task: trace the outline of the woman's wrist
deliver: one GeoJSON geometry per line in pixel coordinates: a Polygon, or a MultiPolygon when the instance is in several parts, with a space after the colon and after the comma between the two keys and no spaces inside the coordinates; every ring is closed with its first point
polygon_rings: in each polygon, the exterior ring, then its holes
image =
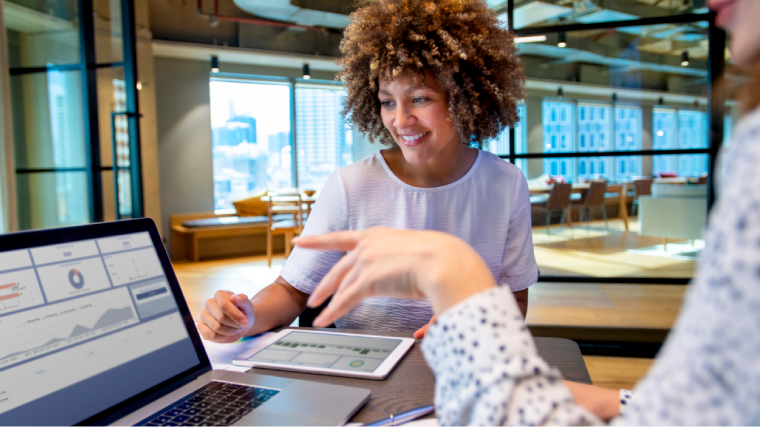
{"type": "Polygon", "coordinates": [[[463,242],[459,242],[461,247],[445,253],[457,255],[448,257],[434,256],[429,257],[434,264],[422,267],[424,278],[420,282],[420,289],[430,302],[435,314],[439,314],[474,295],[496,286],[496,282],[486,264],[474,250],[463,242]]]}

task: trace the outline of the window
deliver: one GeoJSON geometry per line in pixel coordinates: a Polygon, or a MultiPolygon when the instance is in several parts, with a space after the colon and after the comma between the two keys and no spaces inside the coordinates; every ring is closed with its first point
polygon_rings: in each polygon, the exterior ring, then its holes
{"type": "MultiPolygon", "coordinates": [[[[544,152],[573,152],[575,149],[573,141],[573,136],[574,126],[572,118],[573,116],[574,104],[569,102],[555,101],[544,101],[542,106],[543,112],[544,152]],[[556,145],[558,137],[560,141],[560,146],[556,145]],[[561,120],[557,120],[558,115],[561,120]]],[[[573,160],[569,159],[555,159],[551,161],[547,159],[544,163],[544,171],[550,173],[550,175],[560,175],[568,182],[572,182],[574,178],[573,173],[573,160]]]]}
{"type": "MultiPolygon", "coordinates": [[[[527,149],[526,105],[521,102],[517,104],[517,113],[520,120],[515,125],[514,134],[515,132],[515,153],[525,153],[527,149]]],[[[499,156],[505,156],[509,155],[509,130],[508,128],[503,131],[495,138],[489,141],[485,144],[484,149],[499,156]]],[[[521,170],[525,170],[527,164],[525,159],[517,159],[516,164],[521,170]]]]}
{"type": "Polygon", "coordinates": [[[291,140],[291,85],[278,83],[211,79],[210,86],[214,188],[214,209],[230,209],[233,201],[244,198],[249,192],[265,189],[289,188],[294,186],[291,140]]]}
{"type": "MultiPolygon", "coordinates": [[[[653,128],[654,134],[653,149],[661,150],[707,148],[707,126],[706,113],[694,110],[664,109],[655,109],[653,116],[653,128]]],[[[661,173],[675,173],[680,176],[698,176],[707,172],[707,164],[703,161],[704,155],[667,155],[653,157],[653,171],[655,175],[661,173]]]]}
{"type": "MultiPolygon", "coordinates": [[[[319,189],[324,185],[331,174],[337,169],[352,163],[352,132],[347,126],[345,118],[342,114],[342,104],[346,94],[345,90],[341,87],[298,84],[295,89],[296,101],[296,137],[298,176],[299,187],[319,189]]],[[[284,146],[285,142],[289,145],[288,141],[278,141],[277,147],[284,146]]]]}
{"type": "MultiPolygon", "coordinates": [[[[628,151],[641,150],[642,146],[641,137],[641,133],[643,128],[642,117],[642,111],[640,107],[620,106],[615,106],[616,115],[614,124],[616,131],[615,147],[616,151],[628,151]]],[[[624,165],[616,172],[614,180],[618,181],[629,181],[634,177],[642,174],[641,157],[624,156],[626,157],[618,157],[620,164],[624,165]]]]}
{"type": "MultiPolygon", "coordinates": [[[[584,101],[578,103],[577,110],[579,115],[586,115],[589,119],[586,123],[578,122],[578,131],[580,135],[587,135],[588,142],[583,141],[586,138],[581,139],[578,150],[580,152],[594,152],[609,151],[610,147],[606,143],[608,136],[611,131],[611,125],[608,114],[611,109],[610,105],[599,103],[589,103],[584,101]]],[[[611,176],[605,176],[601,164],[610,161],[608,158],[587,158],[579,158],[579,162],[585,162],[587,167],[581,168],[579,163],[577,181],[603,177],[611,180],[611,176]]]]}

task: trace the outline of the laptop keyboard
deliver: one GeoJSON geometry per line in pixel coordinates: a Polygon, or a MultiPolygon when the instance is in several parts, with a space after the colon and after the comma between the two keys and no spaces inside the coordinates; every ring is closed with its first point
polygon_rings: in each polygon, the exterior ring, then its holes
{"type": "Polygon", "coordinates": [[[195,425],[200,426],[231,425],[250,413],[278,393],[278,390],[213,381],[191,394],[166,407],[140,422],[137,426],[166,426],[195,425]]]}

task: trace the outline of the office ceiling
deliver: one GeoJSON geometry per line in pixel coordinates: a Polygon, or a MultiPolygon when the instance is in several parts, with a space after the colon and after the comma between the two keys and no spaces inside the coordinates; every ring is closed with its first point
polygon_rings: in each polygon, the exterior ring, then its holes
{"type": "MultiPolygon", "coordinates": [[[[565,35],[568,45],[565,49],[557,47],[558,34],[547,34],[547,42],[520,45],[520,52],[529,77],[565,81],[599,83],[608,79],[610,84],[703,95],[706,91],[708,41],[706,23],[675,24],[573,32],[565,35]],[[691,61],[688,67],[680,66],[685,51],[691,61]]],[[[342,29],[349,23],[348,14],[355,9],[356,0],[218,0],[220,14],[246,18],[262,19],[311,27],[321,27],[321,31],[312,31],[301,28],[284,28],[209,20],[208,15],[214,7],[213,0],[202,0],[203,14],[197,14],[195,2],[183,0],[149,0],[151,4],[151,29],[156,39],[222,45],[244,48],[332,57],[338,57],[342,29]]],[[[706,12],[705,0],[516,0],[514,14],[516,28],[629,20],[641,18],[706,12]]],[[[506,2],[502,0],[487,0],[488,5],[506,21],[506,2]]]]}

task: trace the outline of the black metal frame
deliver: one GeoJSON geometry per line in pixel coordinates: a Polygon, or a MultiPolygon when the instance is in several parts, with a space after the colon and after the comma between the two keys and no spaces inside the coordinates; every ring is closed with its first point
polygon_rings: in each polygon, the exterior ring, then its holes
{"type": "MultiPolygon", "coordinates": [[[[708,35],[709,39],[708,58],[708,111],[709,147],[704,149],[615,151],[599,152],[543,153],[516,153],[514,126],[509,129],[509,154],[499,156],[514,164],[520,159],[567,158],[594,157],[671,155],[704,154],[708,155],[708,175],[714,176],[716,158],[723,141],[725,102],[725,93],[714,90],[717,83],[723,79],[725,68],[725,57],[726,37],[725,32],[715,26],[715,14],[712,12],[704,14],[687,14],[630,20],[583,24],[572,24],[514,29],[514,0],[507,0],[508,29],[518,36],[540,35],[573,31],[593,30],[617,28],[700,22],[708,22],[708,35]]],[[[624,277],[560,276],[547,276],[538,279],[544,282],[642,284],[661,284],[684,285],[690,282],[691,278],[656,278],[652,277],[638,278],[624,277]]],[[[708,212],[715,202],[715,192],[712,181],[708,179],[708,212]]]]}
{"type": "MultiPolygon", "coordinates": [[[[127,115],[129,122],[130,162],[132,201],[132,218],[143,217],[142,178],[140,154],[138,93],[137,88],[136,41],[134,7],[134,0],[121,0],[123,37],[123,62],[98,63],[96,59],[95,32],[93,18],[94,12],[91,0],[78,0],[78,8],[80,55],[80,63],[42,66],[13,68],[9,70],[10,75],[21,75],[54,71],[80,71],[82,78],[82,96],[84,108],[84,116],[86,166],[77,168],[16,168],[16,174],[53,173],[87,173],[89,196],[90,222],[100,222],[104,220],[102,182],[101,172],[112,170],[116,177],[119,168],[114,159],[113,166],[103,166],[100,162],[100,144],[98,114],[97,79],[97,70],[103,68],[124,67],[127,102],[127,115]]],[[[118,186],[114,196],[117,202],[116,219],[120,218],[118,208],[118,186]]]]}
{"type": "MultiPolygon", "coordinates": [[[[134,0],[121,0],[122,29],[123,33],[122,37],[124,42],[123,51],[124,70],[126,91],[129,144],[132,211],[132,218],[138,218],[143,216],[144,208],[140,135],[140,122],[139,103],[137,85],[137,48],[134,0]]],[[[116,174],[118,165],[114,164],[114,174],[116,174]]],[[[114,198],[119,198],[117,193],[114,198]]],[[[120,213],[116,212],[117,218],[120,213]]]]}

